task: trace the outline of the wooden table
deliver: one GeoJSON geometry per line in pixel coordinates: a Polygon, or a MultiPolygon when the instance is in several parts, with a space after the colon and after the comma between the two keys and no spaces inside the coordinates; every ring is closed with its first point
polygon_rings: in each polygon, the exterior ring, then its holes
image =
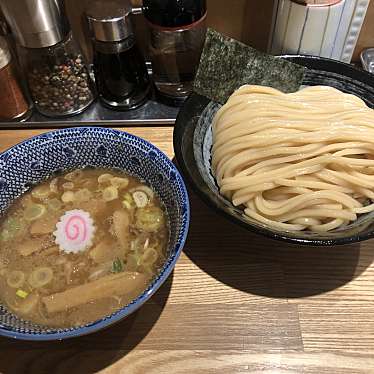
{"type": "MultiPolygon", "coordinates": [[[[212,212],[191,192],[192,221],[186,246],[173,274],[150,301],[126,320],[108,329],[89,336],[61,342],[45,343],[19,342],[4,338],[0,339],[0,373],[89,373],[93,372],[150,374],[169,373],[330,373],[335,374],[374,373],[374,240],[343,247],[321,248],[306,248],[269,240],[246,231],[212,212]]],[[[152,142],[173,158],[172,127],[124,129],[152,142]]],[[[1,130],[0,135],[0,151],[42,130],[1,130]]]]}

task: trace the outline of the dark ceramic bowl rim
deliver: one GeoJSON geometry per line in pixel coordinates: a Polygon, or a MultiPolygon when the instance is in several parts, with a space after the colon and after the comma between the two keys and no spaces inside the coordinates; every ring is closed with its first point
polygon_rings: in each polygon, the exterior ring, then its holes
{"type": "MultiPolygon", "coordinates": [[[[271,239],[284,241],[289,243],[310,246],[326,246],[350,244],[370,239],[374,237],[374,229],[370,232],[363,234],[358,233],[347,237],[326,239],[312,238],[301,238],[288,236],[279,232],[273,231],[272,229],[253,225],[242,221],[233,215],[221,208],[221,206],[211,199],[209,194],[205,193],[200,186],[207,186],[199,171],[197,171],[199,182],[196,182],[189,169],[191,165],[187,164],[182,151],[182,146],[186,125],[182,118],[183,115],[188,115],[193,117],[192,131],[194,131],[202,113],[211,100],[204,96],[192,92],[177,116],[173,137],[173,142],[175,155],[179,166],[185,178],[193,189],[206,205],[230,221],[237,224],[250,231],[264,236],[271,239]]],[[[327,72],[334,72],[338,64],[341,69],[342,74],[353,79],[365,80],[372,81],[374,86],[374,76],[366,71],[360,70],[349,64],[326,58],[322,58],[317,56],[301,55],[284,55],[276,57],[286,59],[295,63],[299,63],[307,68],[316,63],[322,64],[327,72]]],[[[198,170],[196,163],[192,166],[198,170]]]]}
{"type": "MultiPolygon", "coordinates": [[[[174,254],[165,261],[166,266],[161,274],[152,282],[152,286],[147,288],[144,292],[130,303],[116,312],[110,317],[95,321],[85,326],[66,331],[50,333],[22,333],[13,331],[4,326],[0,325],[0,336],[21,340],[32,341],[50,341],[63,340],[90,334],[106,328],[126,318],[142,306],[145,302],[149,300],[165,281],[173,270],[186,242],[190,221],[190,206],[188,193],[183,178],[176,167],[165,153],[151,143],[135,135],[122,131],[94,126],[85,127],[83,126],[78,129],[86,130],[100,129],[105,131],[109,130],[116,133],[120,136],[124,136],[135,139],[147,145],[164,158],[179,180],[181,185],[186,206],[186,218],[185,225],[181,227],[182,234],[179,242],[174,249],[174,254]]],[[[76,128],[73,127],[68,129],[60,129],[46,132],[26,139],[12,146],[0,153],[0,156],[12,149],[47,134],[53,134],[62,131],[74,130],[76,128]]]]}

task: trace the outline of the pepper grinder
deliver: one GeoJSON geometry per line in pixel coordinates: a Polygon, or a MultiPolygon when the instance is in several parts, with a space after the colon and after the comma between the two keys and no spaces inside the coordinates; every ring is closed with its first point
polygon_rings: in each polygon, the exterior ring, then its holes
{"type": "Polygon", "coordinates": [[[20,61],[24,71],[31,96],[37,110],[46,116],[57,117],[72,115],[83,111],[91,104],[95,97],[95,89],[90,77],[82,55],[73,37],[65,14],[62,0],[2,0],[0,4],[5,17],[13,32],[17,43],[20,61]]]}
{"type": "Polygon", "coordinates": [[[131,12],[131,7],[127,2],[109,1],[104,2],[100,1],[91,2],[89,8],[86,12],[93,44],[94,56],[94,67],[95,79],[99,96],[104,105],[108,106],[114,109],[123,110],[133,109],[144,103],[150,91],[150,83],[146,67],[145,62],[137,47],[130,18],[131,12]]]}

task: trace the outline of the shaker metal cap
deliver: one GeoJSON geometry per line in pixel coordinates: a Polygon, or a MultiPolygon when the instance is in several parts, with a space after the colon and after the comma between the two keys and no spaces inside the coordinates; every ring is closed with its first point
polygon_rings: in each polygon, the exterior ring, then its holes
{"type": "Polygon", "coordinates": [[[69,27],[64,13],[62,0],[0,0],[2,10],[7,21],[14,33],[17,40],[22,46],[30,48],[40,48],[52,46],[63,40],[69,30],[69,27]]]}
{"type": "Polygon", "coordinates": [[[88,20],[91,33],[93,37],[97,40],[105,42],[110,42],[123,40],[133,34],[130,17],[131,7],[127,1],[98,1],[91,2],[89,7],[86,11],[86,16],[88,20]]]}

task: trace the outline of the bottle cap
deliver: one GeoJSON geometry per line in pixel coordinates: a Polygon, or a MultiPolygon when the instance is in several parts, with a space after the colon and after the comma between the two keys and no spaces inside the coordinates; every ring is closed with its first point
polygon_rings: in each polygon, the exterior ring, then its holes
{"type": "Polygon", "coordinates": [[[0,36],[0,69],[1,69],[7,65],[10,62],[11,58],[11,54],[10,52],[5,38],[0,36]]]}
{"type": "Polygon", "coordinates": [[[69,25],[64,13],[63,0],[3,0],[1,3],[1,8],[7,21],[15,35],[18,43],[27,48],[40,48],[52,46],[63,40],[69,30],[69,25]]]}
{"type": "Polygon", "coordinates": [[[152,23],[162,27],[170,27],[172,28],[186,26],[191,24],[201,19],[206,13],[207,8],[206,5],[206,0],[143,0],[143,13],[147,20],[152,23]]]}
{"type": "Polygon", "coordinates": [[[113,42],[122,40],[127,38],[133,34],[130,17],[131,11],[131,7],[127,2],[111,1],[97,1],[90,3],[90,8],[86,10],[86,16],[88,20],[90,31],[93,37],[97,40],[105,42],[113,42]]]}

